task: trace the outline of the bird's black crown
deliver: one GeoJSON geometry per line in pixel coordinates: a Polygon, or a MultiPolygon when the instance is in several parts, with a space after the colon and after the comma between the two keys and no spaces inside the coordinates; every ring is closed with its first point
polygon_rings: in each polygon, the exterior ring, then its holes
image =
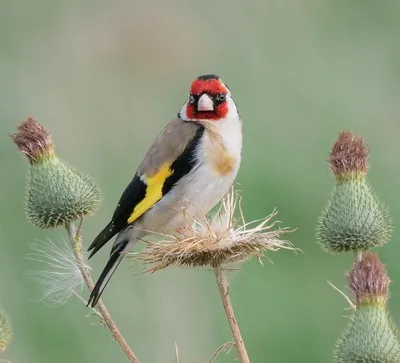
{"type": "Polygon", "coordinates": [[[204,74],[206,75],[202,75],[197,78],[199,80],[205,80],[216,79],[216,80],[220,79],[220,77],[214,74],[204,74]]]}

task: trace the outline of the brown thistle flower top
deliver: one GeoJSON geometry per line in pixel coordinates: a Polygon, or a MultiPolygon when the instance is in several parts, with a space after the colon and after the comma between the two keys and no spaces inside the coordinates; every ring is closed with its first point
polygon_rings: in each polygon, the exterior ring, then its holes
{"type": "Polygon", "coordinates": [[[365,252],[361,261],[356,263],[348,275],[348,280],[349,286],[355,298],[356,305],[361,305],[384,304],[388,298],[390,280],[385,267],[380,261],[378,255],[371,252],[365,252]]]}
{"type": "Polygon", "coordinates": [[[332,150],[328,158],[331,168],[336,178],[340,179],[352,174],[365,176],[367,169],[367,161],[369,150],[362,137],[355,137],[351,132],[345,131],[341,131],[338,138],[333,145],[332,150]]]}
{"type": "Polygon", "coordinates": [[[20,151],[26,155],[31,164],[40,160],[44,157],[49,156],[53,154],[53,146],[50,133],[32,117],[26,117],[23,121],[17,128],[17,132],[10,135],[10,136],[20,151]]]}

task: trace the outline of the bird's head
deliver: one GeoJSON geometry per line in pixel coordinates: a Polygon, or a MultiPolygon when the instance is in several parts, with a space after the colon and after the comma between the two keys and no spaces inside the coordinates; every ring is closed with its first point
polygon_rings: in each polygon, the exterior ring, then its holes
{"type": "Polygon", "coordinates": [[[238,118],[239,117],[237,108],[231,96],[231,93],[229,89],[218,76],[210,74],[200,76],[192,82],[188,99],[181,109],[178,115],[180,118],[186,121],[212,121],[217,122],[226,119],[238,118]]]}

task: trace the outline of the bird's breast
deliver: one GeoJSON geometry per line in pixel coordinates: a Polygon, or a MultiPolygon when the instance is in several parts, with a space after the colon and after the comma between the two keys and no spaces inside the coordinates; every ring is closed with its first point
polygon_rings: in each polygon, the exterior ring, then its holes
{"type": "Polygon", "coordinates": [[[237,121],[225,122],[217,123],[206,128],[202,143],[199,148],[199,159],[203,158],[205,163],[209,165],[210,169],[220,176],[228,176],[233,173],[236,174],[239,167],[241,156],[242,141],[241,124],[239,120],[237,121]]]}
{"type": "Polygon", "coordinates": [[[222,141],[217,138],[213,136],[209,137],[206,136],[203,147],[204,162],[208,164],[211,170],[221,177],[226,176],[234,172],[236,166],[238,162],[238,156],[228,150],[224,145],[222,141]]]}

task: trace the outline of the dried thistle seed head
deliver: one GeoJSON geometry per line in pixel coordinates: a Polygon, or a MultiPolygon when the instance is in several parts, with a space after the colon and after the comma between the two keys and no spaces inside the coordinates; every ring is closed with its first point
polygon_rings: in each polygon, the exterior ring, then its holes
{"type": "Polygon", "coordinates": [[[13,334],[10,320],[6,313],[2,310],[0,310],[0,353],[4,352],[8,345],[10,344],[12,337],[13,334]]]}
{"type": "Polygon", "coordinates": [[[21,152],[27,155],[30,165],[30,170],[27,191],[26,213],[28,220],[40,228],[53,228],[94,213],[100,205],[101,199],[101,192],[97,185],[89,178],[82,175],[58,159],[55,155],[50,133],[33,118],[27,118],[17,127],[18,131],[11,136],[21,152]]]}
{"type": "Polygon", "coordinates": [[[317,225],[317,238],[323,249],[329,252],[337,253],[353,250],[366,250],[376,246],[381,246],[389,241],[392,230],[392,225],[387,209],[379,200],[373,192],[365,177],[368,151],[362,139],[353,137],[350,132],[342,132],[334,145],[329,160],[337,181],[326,207],[322,212],[317,225]]]}
{"type": "Polygon", "coordinates": [[[355,263],[353,268],[348,275],[348,280],[349,286],[355,298],[356,306],[365,305],[372,305],[379,304],[384,306],[388,300],[390,280],[385,267],[380,261],[378,255],[371,252],[365,252],[361,261],[355,263]]]}
{"type": "Polygon", "coordinates": [[[333,146],[328,161],[334,174],[338,180],[349,178],[353,178],[364,177],[367,171],[367,159],[369,151],[362,137],[354,137],[351,132],[342,131],[333,146]]]}
{"type": "Polygon", "coordinates": [[[243,261],[253,256],[262,257],[267,250],[275,251],[281,248],[293,249],[288,241],[283,241],[278,238],[283,234],[290,232],[287,228],[279,229],[273,229],[276,222],[268,224],[276,214],[275,212],[266,218],[258,221],[247,223],[243,220],[239,227],[235,222],[234,213],[237,208],[241,211],[239,198],[232,188],[231,192],[227,194],[223,200],[217,213],[210,219],[202,215],[192,223],[187,225],[174,235],[163,235],[163,240],[159,242],[149,242],[146,248],[141,252],[133,256],[152,266],[149,271],[153,272],[172,265],[186,267],[220,266],[228,263],[243,261]]]}
{"type": "Polygon", "coordinates": [[[17,132],[10,135],[10,136],[17,146],[20,151],[26,155],[31,164],[53,155],[53,147],[50,133],[32,117],[27,117],[17,128],[17,132]]]}

